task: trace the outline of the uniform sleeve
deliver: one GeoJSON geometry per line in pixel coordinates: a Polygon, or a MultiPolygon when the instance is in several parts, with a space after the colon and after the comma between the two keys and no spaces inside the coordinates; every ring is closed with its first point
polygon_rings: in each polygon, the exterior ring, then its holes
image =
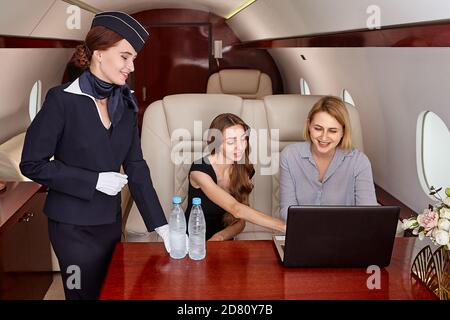
{"type": "Polygon", "coordinates": [[[280,196],[280,218],[286,221],[287,219],[287,213],[289,206],[294,205],[298,205],[295,189],[295,183],[290,170],[288,149],[286,149],[281,153],[280,160],[280,186],[279,190],[280,196]]]}
{"type": "Polygon", "coordinates": [[[123,165],[125,172],[128,176],[128,185],[132,196],[141,214],[147,229],[150,231],[167,223],[167,221],[158,197],[156,191],[153,186],[149,169],[146,162],[143,158],[136,120],[135,122],[133,140],[124,162],[123,165]]]}
{"type": "Polygon", "coordinates": [[[355,169],[355,205],[378,205],[377,201],[375,191],[373,179],[371,165],[369,160],[366,155],[361,153],[361,157],[359,159],[355,169]]]}
{"type": "Polygon", "coordinates": [[[69,166],[58,160],[50,160],[54,155],[56,149],[64,130],[64,112],[63,107],[57,97],[57,94],[53,89],[48,92],[42,108],[28,128],[26,133],[20,166],[22,174],[30,179],[48,187],[56,191],[64,193],[86,200],[91,200],[94,194],[96,185],[98,178],[98,173],[80,168],[69,166]]]}

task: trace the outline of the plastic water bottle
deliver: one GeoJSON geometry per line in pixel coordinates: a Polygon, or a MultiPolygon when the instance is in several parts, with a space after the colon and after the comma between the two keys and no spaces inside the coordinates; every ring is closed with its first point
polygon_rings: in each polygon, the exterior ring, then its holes
{"type": "Polygon", "coordinates": [[[192,206],[191,210],[188,224],[189,238],[189,257],[194,260],[200,260],[205,258],[206,254],[205,236],[206,230],[206,224],[203,212],[201,206],[201,198],[192,198],[192,206]]]}
{"type": "Polygon", "coordinates": [[[180,259],[185,257],[187,252],[186,243],[186,221],[185,217],[184,212],[181,206],[181,197],[175,196],[172,198],[173,208],[170,215],[169,222],[169,232],[171,250],[170,251],[170,256],[175,259],[180,259]]]}

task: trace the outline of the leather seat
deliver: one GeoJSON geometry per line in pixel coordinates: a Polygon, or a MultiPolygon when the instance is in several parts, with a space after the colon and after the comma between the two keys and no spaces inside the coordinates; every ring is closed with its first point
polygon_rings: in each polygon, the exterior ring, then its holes
{"type": "Polygon", "coordinates": [[[266,74],[254,69],[225,69],[211,75],[208,80],[207,87],[207,93],[219,93],[236,95],[246,99],[261,99],[265,96],[272,94],[272,83],[270,77],[266,74]]]}
{"type": "MultiPolygon", "coordinates": [[[[152,103],[147,109],[144,115],[141,143],[144,157],[149,166],[154,185],[165,213],[168,219],[171,208],[171,199],[173,195],[180,195],[183,200],[183,208],[186,208],[188,184],[187,176],[191,163],[202,156],[205,143],[202,138],[203,133],[207,130],[213,118],[222,113],[231,112],[241,117],[253,130],[251,136],[251,159],[255,165],[254,188],[250,196],[250,205],[267,214],[278,217],[279,213],[279,154],[286,145],[303,140],[302,133],[304,122],[311,107],[322,96],[282,95],[265,96],[263,100],[255,99],[244,99],[235,95],[215,94],[180,94],[166,97],[162,100],[152,103]]],[[[148,233],[135,204],[133,204],[124,230],[126,241],[160,241],[155,232],[148,233]]],[[[356,147],[363,150],[363,145],[360,121],[357,108],[347,104],[352,128],[352,137],[356,147]]],[[[236,239],[271,239],[272,231],[247,222],[246,227],[236,239]]]]}
{"type": "Polygon", "coordinates": [[[0,180],[5,181],[31,181],[22,174],[19,167],[25,136],[25,131],[8,140],[0,145],[0,180]]]}

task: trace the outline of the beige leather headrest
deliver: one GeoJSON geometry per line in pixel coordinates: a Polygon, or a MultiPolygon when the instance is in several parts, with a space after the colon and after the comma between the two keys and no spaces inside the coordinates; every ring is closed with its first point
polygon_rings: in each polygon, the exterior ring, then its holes
{"type": "Polygon", "coordinates": [[[242,98],[233,95],[215,94],[208,95],[202,94],[180,94],[163,97],[163,102],[164,110],[168,129],[171,135],[177,129],[187,129],[192,137],[197,141],[201,141],[203,132],[207,129],[214,118],[218,115],[226,112],[238,115],[242,114],[242,98]],[[194,130],[195,121],[200,121],[202,125],[202,130],[194,130]]]}
{"type": "Polygon", "coordinates": [[[254,69],[225,69],[227,70],[222,70],[210,76],[207,87],[207,93],[220,93],[237,95],[243,98],[252,99],[260,99],[265,96],[272,94],[272,85],[270,77],[266,74],[254,69]]]}

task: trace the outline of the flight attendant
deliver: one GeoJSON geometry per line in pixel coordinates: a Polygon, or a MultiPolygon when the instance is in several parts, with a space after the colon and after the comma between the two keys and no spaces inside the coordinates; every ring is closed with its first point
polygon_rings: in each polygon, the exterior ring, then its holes
{"type": "Polygon", "coordinates": [[[25,176],[49,188],[44,210],[48,218],[49,236],[60,265],[66,299],[97,299],[115,244],[121,240],[121,189],[127,183],[148,230],[155,230],[163,238],[166,249],[170,251],[167,221],[152,183],[149,169],[142,155],[137,123],[137,107],[135,99],[126,83],[129,74],[134,71],[133,61],[149,36],[144,27],[132,17],[122,12],[103,12],[95,15],[84,44],[77,48],[78,63],[88,68],[73,83],[57,86],[49,90],[42,108],[27,130],[20,168],[25,176]],[[119,173],[122,165],[125,173],[119,173]]]}

